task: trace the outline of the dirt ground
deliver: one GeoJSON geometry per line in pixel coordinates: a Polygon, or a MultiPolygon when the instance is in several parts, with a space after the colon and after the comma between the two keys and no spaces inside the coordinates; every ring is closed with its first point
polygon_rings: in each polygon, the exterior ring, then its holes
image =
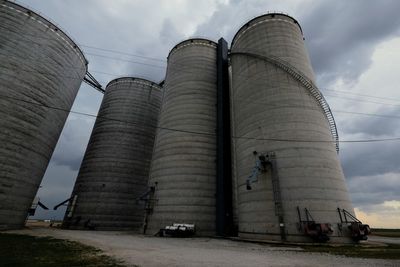
{"type": "Polygon", "coordinates": [[[388,260],[353,258],[323,253],[316,253],[304,252],[301,248],[276,246],[235,241],[223,239],[201,238],[185,238],[187,239],[151,237],[122,232],[83,231],[63,230],[52,228],[33,228],[8,232],[41,236],[51,236],[56,238],[73,240],[102,249],[106,254],[122,260],[129,266],[135,265],[140,266],[364,266],[400,266],[400,260],[388,260]]]}
{"type": "Polygon", "coordinates": [[[370,237],[369,235],[369,240],[373,242],[377,242],[391,244],[395,244],[399,245],[400,243],[400,238],[389,237],[379,236],[371,235],[370,237]]]}

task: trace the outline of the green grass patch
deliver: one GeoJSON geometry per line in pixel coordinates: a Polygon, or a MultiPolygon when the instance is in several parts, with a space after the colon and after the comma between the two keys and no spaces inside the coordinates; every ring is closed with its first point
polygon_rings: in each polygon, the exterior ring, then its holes
{"type": "Polygon", "coordinates": [[[400,236],[400,229],[387,229],[373,228],[375,229],[371,229],[372,233],[372,235],[387,237],[394,237],[399,238],[400,236]]]}
{"type": "Polygon", "coordinates": [[[6,266],[31,267],[76,267],[80,266],[101,267],[124,267],[121,263],[114,258],[104,255],[101,250],[76,242],[46,237],[38,237],[23,235],[0,233],[0,267],[6,266]]]}
{"type": "Polygon", "coordinates": [[[362,245],[346,246],[304,246],[303,249],[307,252],[315,252],[328,253],[338,255],[342,255],[350,257],[364,258],[387,259],[400,259],[400,245],[390,244],[386,246],[366,246],[362,245]]]}

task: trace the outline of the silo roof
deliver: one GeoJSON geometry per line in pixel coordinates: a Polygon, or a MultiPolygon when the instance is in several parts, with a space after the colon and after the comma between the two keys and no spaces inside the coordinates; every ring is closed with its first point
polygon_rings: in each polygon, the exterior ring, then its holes
{"type": "Polygon", "coordinates": [[[43,26],[48,28],[71,47],[74,51],[75,50],[81,60],[84,64],[87,70],[88,61],[82,51],[72,38],[68,36],[65,32],[52,22],[41,15],[21,5],[16,3],[2,0],[0,5],[9,9],[13,10],[26,16],[36,21],[43,26]]]}
{"type": "Polygon", "coordinates": [[[168,58],[172,53],[180,48],[195,42],[198,41],[205,43],[208,43],[209,46],[216,47],[217,45],[218,44],[214,41],[204,38],[190,38],[176,44],[170,51],[167,57],[168,58]]]}
{"type": "Polygon", "coordinates": [[[251,25],[258,21],[259,21],[263,18],[267,19],[269,18],[273,18],[276,16],[282,16],[288,18],[294,22],[296,24],[297,24],[302,34],[303,34],[302,28],[301,27],[297,20],[290,16],[286,14],[282,13],[268,13],[256,17],[252,19],[245,24],[238,30],[233,38],[231,43],[231,47],[232,47],[235,41],[241,33],[251,25]]]}
{"type": "Polygon", "coordinates": [[[112,80],[108,83],[106,87],[107,87],[115,83],[122,81],[133,81],[137,83],[140,83],[145,84],[149,86],[153,86],[159,88],[161,88],[161,86],[155,82],[142,78],[134,77],[130,77],[126,76],[124,77],[120,77],[112,80]]]}

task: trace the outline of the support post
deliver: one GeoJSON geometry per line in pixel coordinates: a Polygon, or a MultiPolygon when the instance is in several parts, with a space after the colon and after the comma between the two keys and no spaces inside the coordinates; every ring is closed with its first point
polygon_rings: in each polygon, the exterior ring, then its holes
{"type": "Polygon", "coordinates": [[[226,41],[222,38],[218,40],[217,55],[217,159],[216,208],[216,228],[217,236],[227,236],[232,235],[233,227],[232,200],[232,181],[231,158],[230,116],[229,85],[228,62],[228,46],[226,41]]]}

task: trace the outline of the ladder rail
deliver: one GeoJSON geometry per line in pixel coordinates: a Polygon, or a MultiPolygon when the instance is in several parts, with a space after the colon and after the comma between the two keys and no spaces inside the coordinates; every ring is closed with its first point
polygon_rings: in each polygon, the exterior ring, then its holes
{"type": "Polygon", "coordinates": [[[327,120],[330,128],[330,132],[332,136],[335,146],[337,153],[339,153],[339,137],[335,120],[331,110],[326,100],[315,84],[300,71],[298,70],[288,62],[279,58],[275,56],[270,55],[266,56],[257,54],[250,51],[242,50],[236,51],[231,51],[230,55],[244,55],[260,59],[266,61],[283,70],[294,78],[299,82],[307,89],[317,102],[322,109],[327,120]]]}

